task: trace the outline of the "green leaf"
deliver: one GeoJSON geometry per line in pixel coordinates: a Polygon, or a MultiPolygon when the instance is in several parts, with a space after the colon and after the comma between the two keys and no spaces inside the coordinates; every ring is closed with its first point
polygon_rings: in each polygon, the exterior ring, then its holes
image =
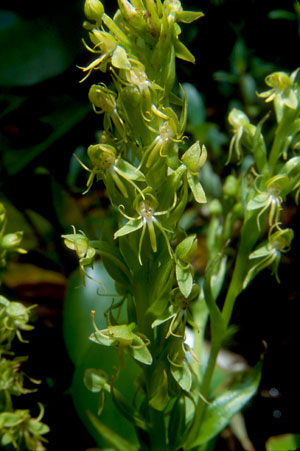
{"type": "Polygon", "coordinates": [[[300,435],[298,434],[285,434],[281,435],[275,436],[269,438],[266,443],[266,451],[291,451],[298,450],[300,447],[300,435]]]}
{"type": "Polygon", "coordinates": [[[192,275],[191,270],[190,268],[185,269],[180,266],[182,265],[176,264],[176,277],[180,291],[187,298],[190,294],[192,289],[193,283],[193,279],[192,275]]]}
{"type": "Polygon", "coordinates": [[[188,171],[187,176],[188,183],[195,199],[197,203],[205,203],[207,202],[205,193],[199,180],[197,175],[194,175],[189,172],[188,171]]]}
{"type": "MultiPolygon", "coordinates": [[[[105,269],[103,263],[94,263],[94,268],[87,271],[92,278],[101,281],[107,291],[105,297],[96,294],[99,287],[95,282],[86,277],[86,287],[82,285],[78,269],[70,277],[64,303],[64,337],[67,349],[74,364],[78,364],[92,343],[87,338],[94,330],[91,319],[91,310],[96,310],[95,320],[99,328],[106,328],[106,323],[104,313],[111,305],[113,299],[117,303],[121,298],[115,294],[114,282],[105,269]],[[107,295],[112,293],[112,297],[107,295]]],[[[123,316],[119,319],[122,320],[123,316]]]]}
{"type": "Polygon", "coordinates": [[[241,410],[257,390],[260,381],[262,362],[259,362],[251,372],[247,376],[243,382],[235,384],[225,391],[213,401],[213,403],[206,407],[204,418],[197,436],[191,444],[187,439],[186,445],[190,449],[206,442],[211,439],[224,429],[235,414],[241,410]]]}
{"type": "Polygon", "coordinates": [[[129,442],[120,436],[103,423],[95,416],[89,411],[87,413],[90,420],[93,425],[96,429],[101,435],[106,440],[118,451],[139,451],[139,447],[134,444],[129,442]]]}

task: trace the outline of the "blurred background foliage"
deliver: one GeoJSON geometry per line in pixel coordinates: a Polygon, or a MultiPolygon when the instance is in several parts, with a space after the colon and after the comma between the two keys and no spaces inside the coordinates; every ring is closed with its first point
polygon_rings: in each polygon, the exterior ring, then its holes
{"type": "MultiPolygon", "coordinates": [[[[102,73],[94,74],[80,85],[81,72],[75,67],[88,65],[89,55],[81,42],[86,33],[81,26],[83,19],[83,0],[54,0],[42,6],[38,0],[16,1],[0,6],[0,197],[8,211],[8,231],[25,230],[23,246],[31,251],[10,261],[4,279],[4,292],[12,299],[20,299],[27,304],[38,304],[34,317],[35,330],[30,336],[32,349],[29,365],[37,367],[31,373],[45,382],[37,395],[46,408],[44,421],[51,427],[48,449],[86,449],[94,446],[94,441],[85,430],[74,409],[71,393],[79,410],[83,411],[88,406],[81,401],[88,396],[81,382],[85,362],[89,366],[102,357],[85,350],[80,360],[76,359],[78,335],[87,337],[91,328],[89,313],[96,299],[99,305],[96,289],[85,291],[70,289],[80,285],[75,258],[63,246],[61,234],[70,232],[70,223],[94,239],[114,226],[114,219],[101,181],[87,195],[83,196],[87,175],[73,157],[74,153],[86,163],[85,150],[95,139],[95,133],[102,128],[101,117],[93,113],[86,96],[91,82],[107,81],[102,73]],[[62,326],[65,303],[65,341],[62,326]],[[73,370],[77,367],[72,389],[73,370]]],[[[201,9],[206,15],[199,22],[183,27],[183,40],[196,57],[196,66],[178,61],[178,79],[186,88],[189,108],[188,135],[207,145],[210,159],[201,172],[202,182],[210,199],[222,195],[222,181],[233,167],[226,164],[230,134],[226,116],[232,107],[241,108],[255,124],[268,113],[268,106],[255,93],[265,90],[264,77],[271,72],[279,70],[291,72],[299,66],[300,5],[292,0],[200,0],[183,2],[184,9],[201,9]]],[[[264,272],[239,302],[233,320],[241,326],[231,345],[232,350],[243,355],[251,365],[255,363],[263,349],[262,340],[268,343],[268,348],[260,393],[245,413],[250,437],[260,450],[268,437],[279,433],[296,432],[298,414],[296,408],[300,395],[293,358],[298,349],[299,286],[297,276],[299,238],[296,233],[293,251],[282,266],[280,287],[264,272]]],[[[199,250],[195,260],[196,271],[203,272],[206,263],[205,230],[208,212],[204,206],[191,206],[182,219],[182,226],[199,235],[199,250]]],[[[295,227],[300,223],[295,208],[291,206],[286,211],[284,221],[295,227]]],[[[223,450],[225,441],[230,449],[241,449],[229,432],[216,443],[223,450]]],[[[117,2],[107,0],[104,5],[108,13],[115,11],[117,2]]],[[[266,126],[265,137],[272,129],[272,121],[266,126]]],[[[101,302],[102,311],[110,300],[101,302]]]]}

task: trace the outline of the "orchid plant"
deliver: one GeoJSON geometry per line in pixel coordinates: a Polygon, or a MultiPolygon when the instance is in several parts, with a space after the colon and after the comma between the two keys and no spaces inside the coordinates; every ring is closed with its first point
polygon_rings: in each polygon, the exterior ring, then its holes
{"type": "Polygon", "coordinates": [[[233,109],[227,117],[233,131],[228,153],[228,163],[236,156],[233,173],[226,178],[221,199],[207,197],[199,176],[209,154],[204,145],[185,136],[188,104],[185,91],[176,81],[176,58],[194,64],[194,57],[180,39],[180,23],[187,24],[202,18],[203,12],[184,11],[179,0],[118,0],[118,9],[113,18],[108,17],[100,0],[86,0],[84,9],[87,20],[84,24],[91,44],[84,43],[93,60],[83,69],[83,82],[87,83],[92,73],[99,76],[99,83],[91,85],[88,96],[95,112],[103,116],[103,131],[87,150],[90,166],[78,161],[89,174],[86,191],[91,190],[94,181],[102,180],[113,209],[118,215],[118,226],[107,239],[92,240],[74,229],[73,233],[63,236],[66,246],[77,253],[82,273],[100,255],[108,272],[115,282],[116,293],[122,298],[106,312],[107,328],[99,329],[92,311],[94,330],[89,339],[98,345],[116,348],[120,363],[110,378],[101,368],[87,369],[85,377],[86,387],[100,395],[99,414],[102,410],[105,393],[110,395],[115,406],[134,425],[137,440],[133,443],[118,433],[117,425],[103,423],[99,417],[89,414],[91,422],[107,443],[116,450],[205,450],[254,395],[259,385],[262,362],[240,374],[237,382],[231,374],[219,387],[214,381],[218,354],[234,330],[230,322],[236,299],[259,272],[269,266],[277,277],[280,258],[291,246],[293,231],[282,225],[281,216],[285,201],[292,193],[298,199],[300,187],[299,133],[300,129],[299,83],[298,70],[290,75],[279,71],[267,77],[266,82],[271,89],[258,95],[274,105],[276,122],[272,139],[265,140],[262,130],[267,116],[255,126],[243,111],[233,109]],[[193,258],[197,250],[197,235],[185,232],[180,223],[187,205],[191,201],[208,206],[209,214],[206,240],[209,260],[203,277],[194,277],[193,258]],[[136,395],[130,400],[115,387],[124,370],[124,353],[131,357],[140,371],[135,381],[136,395]],[[208,317],[211,343],[209,352],[204,344],[204,333],[208,317]],[[231,243],[231,237],[238,226],[240,238],[236,248],[231,243]],[[110,86],[103,84],[103,73],[110,76],[110,86]],[[217,298],[225,290],[225,300],[222,304],[217,298]],[[247,165],[240,164],[247,155],[247,165]]]}

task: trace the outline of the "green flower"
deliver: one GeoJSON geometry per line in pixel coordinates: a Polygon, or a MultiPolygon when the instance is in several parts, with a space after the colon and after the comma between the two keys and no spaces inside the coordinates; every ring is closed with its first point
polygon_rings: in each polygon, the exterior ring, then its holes
{"type": "Polygon", "coordinates": [[[63,235],[62,234],[62,238],[64,238],[64,242],[67,248],[75,251],[79,260],[80,270],[80,274],[84,285],[84,276],[86,276],[91,280],[95,281],[97,283],[105,290],[104,286],[98,281],[89,276],[85,271],[85,267],[92,267],[96,256],[96,251],[94,247],[90,246],[89,240],[83,232],[79,231],[81,233],[76,233],[76,230],[74,226],[72,226],[73,230],[73,234],[63,235]]]}
{"type": "Polygon", "coordinates": [[[157,130],[148,125],[149,130],[155,133],[156,136],[151,144],[146,148],[140,163],[139,168],[145,163],[147,169],[153,166],[157,162],[159,157],[164,157],[165,159],[168,155],[169,148],[175,144],[183,141],[183,134],[184,132],[187,114],[186,103],[186,97],[184,101],[180,119],[179,119],[174,111],[170,108],[161,108],[161,111],[152,104],[151,110],[160,121],[159,129],[157,130]]]}
{"type": "Polygon", "coordinates": [[[186,167],[187,171],[186,175],[188,184],[193,194],[195,200],[199,203],[206,203],[206,196],[198,177],[200,170],[206,162],[207,154],[206,148],[203,144],[202,149],[198,140],[197,141],[184,153],[181,159],[183,163],[186,167]]]}
{"type": "Polygon", "coordinates": [[[34,327],[28,324],[30,317],[30,311],[37,306],[33,305],[29,307],[25,307],[22,303],[14,301],[10,301],[3,296],[0,295],[0,343],[7,343],[9,346],[16,334],[21,343],[26,341],[22,338],[21,331],[28,331],[33,329],[34,327]]]}
{"type": "Polygon", "coordinates": [[[256,127],[250,123],[249,119],[243,111],[233,108],[229,114],[228,119],[229,124],[233,127],[233,136],[230,143],[229,152],[227,163],[230,161],[232,154],[233,149],[235,150],[238,160],[240,160],[242,153],[242,146],[252,147],[252,145],[256,129],[256,127]]]}
{"type": "Polygon", "coordinates": [[[246,276],[243,285],[244,289],[249,283],[260,271],[269,266],[272,266],[273,270],[273,274],[275,274],[277,280],[279,283],[278,269],[282,254],[289,251],[292,239],[293,239],[294,233],[292,229],[288,229],[282,230],[280,229],[273,233],[271,228],[271,230],[267,241],[260,246],[249,255],[249,258],[251,262],[251,266],[246,276]]]}
{"type": "Polygon", "coordinates": [[[89,99],[93,106],[94,111],[98,114],[105,113],[104,118],[104,127],[106,131],[111,130],[113,125],[115,126],[120,136],[126,141],[126,137],[127,133],[125,124],[120,114],[117,104],[116,97],[116,93],[108,89],[102,82],[96,85],[92,85],[89,91],[89,99]]]}
{"type": "Polygon", "coordinates": [[[1,445],[5,447],[13,445],[15,449],[26,449],[32,451],[37,450],[46,451],[46,449],[41,442],[48,442],[42,435],[43,435],[49,432],[49,427],[40,421],[44,414],[44,407],[39,402],[40,412],[37,418],[32,418],[30,414],[29,410],[22,410],[18,409],[11,412],[0,412],[1,445]]]}
{"type": "Polygon", "coordinates": [[[256,187],[257,193],[247,204],[247,210],[249,211],[258,210],[259,208],[260,211],[257,217],[257,225],[259,230],[261,229],[260,224],[260,219],[263,214],[269,209],[269,213],[268,220],[269,226],[275,225],[279,223],[280,212],[282,209],[281,205],[284,197],[287,193],[287,189],[289,186],[289,179],[286,175],[278,174],[278,175],[271,177],[268,181],[264,183],[263,187],[263,191],[256,187]]]}
{"type": "Polygon", "coordinates": [[[160,211],[156,211],[158,204],[158,202],[154,196],[150,193],[146,192],[143,199],[139,194],[135,201],[135,206],[138,216],[136,217],[131,217],[125,214],[123,210],[124,208],[121,204],[119,207],[119,211],[128,221],[125,225],[118,230],[114,235],[114,239],[142,229],[138,250],[138,258],[141,265],[142,265],[141,254],[143,239],[147,228],[148,228],[151,246],[153,252],[157,252],[157,245],[155,227],[159,229],[165,238],[169,253],[172,259],[172,250],[166,232],[172,233],[172,231],[167,229],[158,221],[156,217],[159,216],[168,214],[176,205],[176,195],[173,204],[168,210],[160,211]]]}
{"type": "Polygon", "coordinates": [[[95,331],[90,335],[89,339],[94,342],[106,346],[114,346],[117,348],[120,360],[121,368],[123,364],[122,358],[124,350],[136,360],[147,365],[151,365],[152,361],[152,357],[147,347],[150,342],[145,336],[139,333],[135,333],[134,331],[137,327],[135,323],[116,325],[111,325],[109,324],[107,328],[100,330],[97,327],[94,319],[95,311],[92,311],[92,318],[95,331]]]}
{"type": "Polygon", "coordinates": [[[265,78],[266,83],[271,89],[266,91],[259,94],[259,96],[265,98],[267,103],[273,101],[280,107],[285,106],[292,109],[296,109],[298,105],[298,99],[296,93],[296,87],[295,82],[299,71],[298,69],[289,76],[284,72],[276,72],[269,75],[265,78]]]}
{"type": "Polygon", "coordinates": [[[88,149],[88,155],[93,166],[93,170],[89,168],[80,161],[78,157],[74,155],[75,157],[82,167],[90,173],[87,183],[87,189],[83,194],[87,193],[90,189],[93,183],[95,176],[97,180],[104,180],[107,185],[112,181],[118,188],[122,195],[126,198],[128,198],[128,192],[126,187],[121,178],[125,180],[139,192],[143,196],[142,192],[134,181],[144,182],[145,178],[143,174],[132,165],[123,159],[116,156],[117,152],[115,147],[109,144],[101,144],[91,145],[88,149]]]}

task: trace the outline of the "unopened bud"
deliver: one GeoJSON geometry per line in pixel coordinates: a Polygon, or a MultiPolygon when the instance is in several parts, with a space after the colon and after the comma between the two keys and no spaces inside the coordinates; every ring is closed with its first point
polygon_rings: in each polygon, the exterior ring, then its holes
{"type": "Polygon", "coordinates": [[[102,4],[99,0],[86,0],[85,3],[84,8],[84,12],[87,19],[91,21],[95,21],[97,24],[101,22],[104,11],[104,8],[102,4]]]}
{"type": "Polygon", "coordinates": [[[176,247],[175,254],[178,259],[186,263],[192,262],[191,261],[197,250],[198,245],[196,237],[196,235],[193,235],[186,238],[176,247]]]}
{"type": "Polygon", "coordinates": [[[234,175],[229,175],[226,179],[223,188],[224,195],[232,197],[234,197],[238,194],[239,186],[239,181],[234,175]]]}
{"type": "Polygon", "coordinates": [[[10,233],[5,235],[1,238],[0,243],[0,248],[4,249],[5,250],[14,250],[20,246],[23,236],[23,232],[19,231],[20,232],[10,233]]]}
{"type": "Polygon", "coordinates": [[[207,152],[204,144],[201,149],[199,141],[198,141],[192,145],[184,154],[182,157],[182,160],[186,167],[190,170],[192,174],[198,174],[200,169],[201,169],[205,162],[207,158],[207,152]]]}
{"type": "Polygon", "coordinates": [[[81,234],[74,233],[74,234],[67,235],[63,235],[65,245],[68,248],[76,251],[78,257],[81,258],[85,256],[87,252],[89,245],[89,241],[87,237],[85,235],[81,234]]]}

